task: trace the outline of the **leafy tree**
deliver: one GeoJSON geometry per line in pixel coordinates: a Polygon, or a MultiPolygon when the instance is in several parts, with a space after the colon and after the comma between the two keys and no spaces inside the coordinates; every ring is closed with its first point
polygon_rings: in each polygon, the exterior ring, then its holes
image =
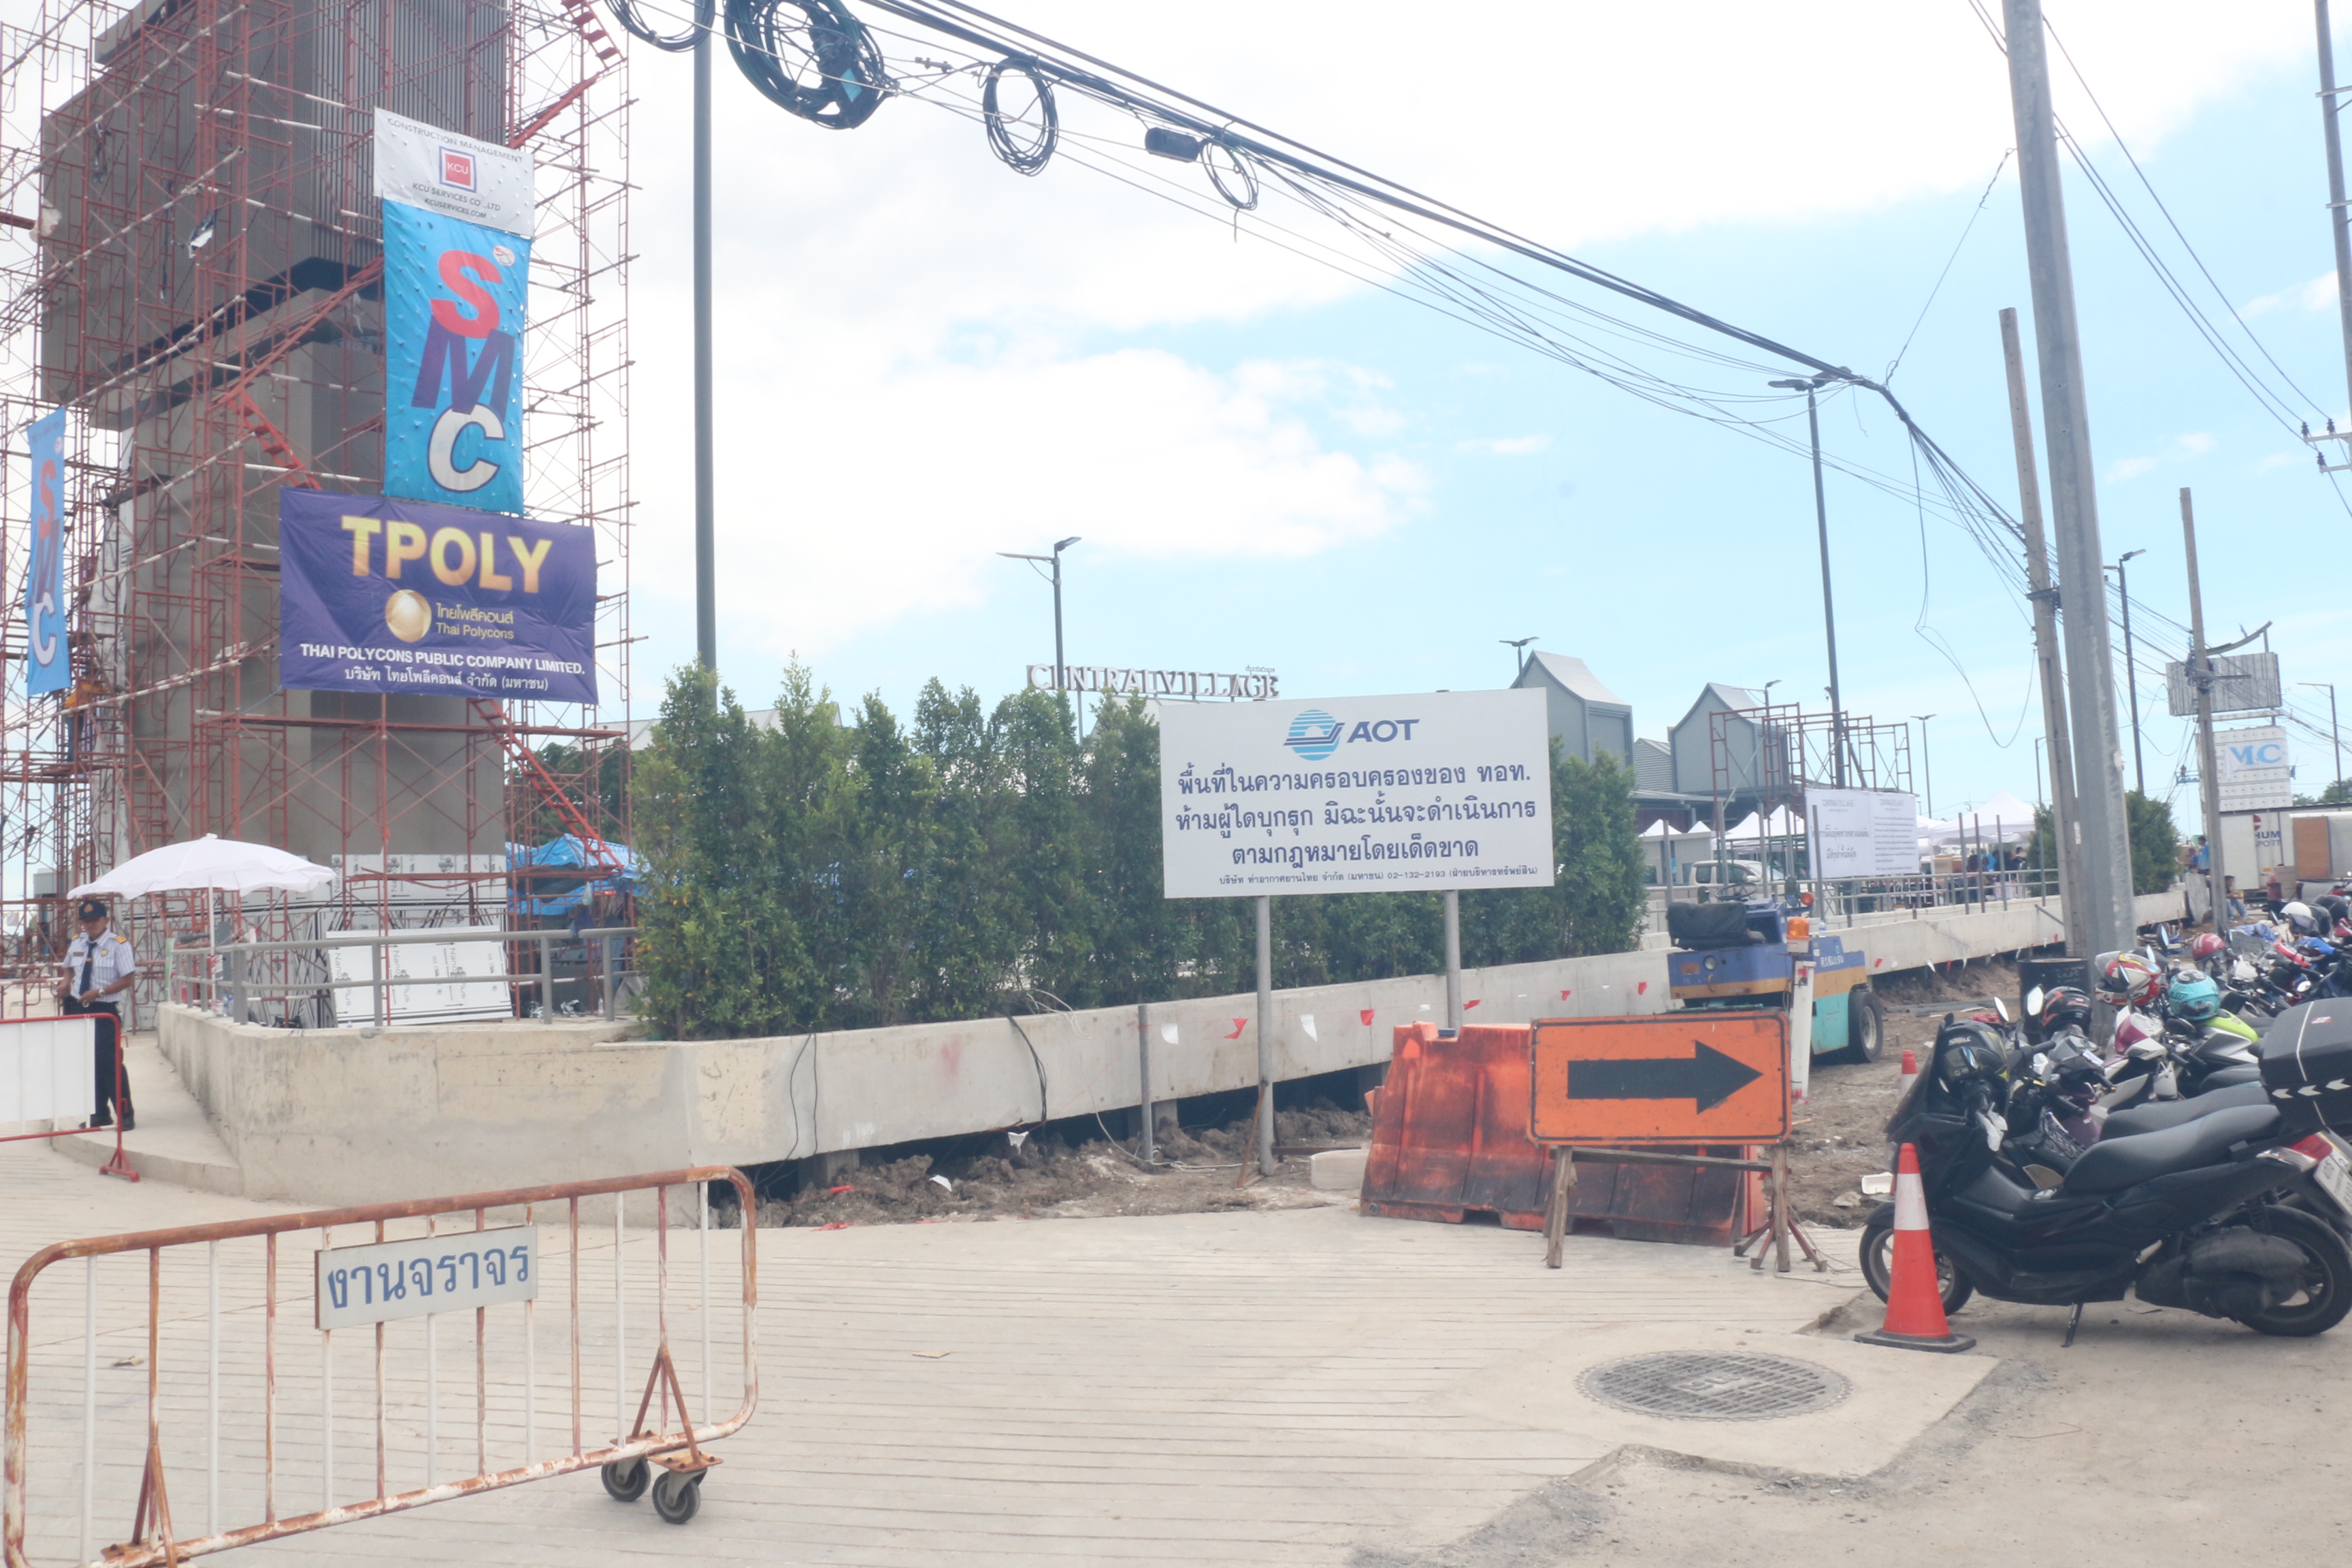
{"type": "Polygon", "coordinates": [[[647,865],[637,904],[646,1016],[673,1038],[772,1034],[809,1016],[819,994],[796,921],[780,886],[773,826],[777,817],[761,743],[736,699],[709,673],[689,666],[669,680],[656,732],[635,780],[646,822],[639,847],[647,865]]]}
{"type": "Polygon", "coordinates": [[[911,937],[916,961],[908,1005],[915,1016],[933,1018],[981,1017],[993,1008],[1018,954],[1010,879],[996,848],[1004,837],[998,823],[1004,806],[999,735],[969,687],[951,698],[937,679],[928,682],[919,700],[912,743],[930,773],[927,816],[927,855],[914,871],[911,937]]]}
{"type": "Polygon", "coordinates": [[[2135,790],[2126,794],[2126,821],[2132,864],[2132,882],[2135,894],[2164,892],[2172,887],[2180,876],[2179,838],[2168,802],[2152,799],[2135,790]]]}
{"type": "Polygon", "coordinates": [[[1097,987],[1092,970],[1095,917],[1089,873],[1093,849],[1068,703],[1061,695],[1026,689],[1005,699],[996,710],[1007,798],[995,850],[1010,871],[1020,952],[1019,984],[1049,1007],[1055,1000],[1072,1007],[1093,1006],[1097,987]]]}

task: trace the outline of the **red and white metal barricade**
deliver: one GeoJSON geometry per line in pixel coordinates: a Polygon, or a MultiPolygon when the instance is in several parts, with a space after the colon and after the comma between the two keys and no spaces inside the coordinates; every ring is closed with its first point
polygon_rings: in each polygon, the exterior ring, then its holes
{"type": "MultiPolygon", "coordinates": [[[[82,1014],[0,1019],[0,1127],[37,1122],[68,1123],[45,1131],[0,1134],[0,1142],[70,1136],[83,1131],[96,1110],[95,1071],[98,1016],[82,1014]]],[[[100,1173],[139,1182],[123,1152],[121,1110],[128,1099],[125,1082],[126,1025],[117,1023],[113,1124],[117,1148],[100,1173]]]]}
{"type": "Polygon", "coordinates": [[[714,1245],[707,1184],[730,1183],[743,1220],[757,1215],[750,1181],[731,1167],[713,1167],[396,1204],[367,1205],[58,1243],[37,1251],[16,1273],[8,1299],[5,1478],[0,1538],[7,1568],[66,1563],[143,1568],[599,1467],[611,1495],[632,1502],[650,1489],[662,1517],[681,1524],[695,1514],[710,1444],[740,1429],[756,1407],[756,1225],[741,1224],[740,1250],[714,1245]],[[740,1392],[731,1415],[712,1421],[722,1318],[740,1344],[740,1392]],[[672,1289],[673,1235],[692,1235],[698,1291],[691,1302],[672,1289]],[[471,1339],[470,1366],[443,1377],[444,1319],[471,1339]],[[541,1361],[553,1363],[556,1400],[542,1401],[541,1361]],[[109,1544],[104,1518],[127,1521],[129,1536],[109,1544]],[[471,1449],[443,1438],[472,1420],[471,1449]],[[698,1381],[700,1421],[692,1419],[685,1389],[698,1381]],[[740,1308],[712,1300],[714,1265],[724,1299],[740,1293],[740,1308]],[[611,1435],[596,1431],[610,1396],[611,1435]],[[674,1318],[698,1331],[674,1338],[674,1318]],[[545,1226],[562,1245],[539,1245],[545,1226]]]}

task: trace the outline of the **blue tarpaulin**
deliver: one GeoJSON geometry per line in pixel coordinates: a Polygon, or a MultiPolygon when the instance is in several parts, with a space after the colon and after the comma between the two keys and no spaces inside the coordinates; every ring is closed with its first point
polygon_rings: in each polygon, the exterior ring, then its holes
{"type": "MultiPolygon", "coordinates": [[[[640,861],[626,845],[606,840],[604,849],[622,866],[619,873],[573,879],[542,875],[521,879],[512,901],[518,913],[534,916],[566,916],[585,903],[592,893],[601,891],[634,892],[641,871],[640,861]]],[[[593,860],[580,837],[567,834],[538,847],[511,844],[506,846],[510,870],[530,868],[590,868],[593,860]]]]}

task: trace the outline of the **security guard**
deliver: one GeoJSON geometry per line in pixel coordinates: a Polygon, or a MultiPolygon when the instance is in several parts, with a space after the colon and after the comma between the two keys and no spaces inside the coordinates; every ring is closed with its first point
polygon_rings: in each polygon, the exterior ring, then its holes
{"type": "MultiPolygon", "coordinates": [[[[78,910],[81,933],[68,945],[61,1007],[67,1015],[94,1015],[97,1040],[95,1058],[96,1113],[89,1125],[100,1129],[112,1125],[121,1058],[119,1004],[109,999],[129,989],[136,980],[138,962],[131,942],[110,931],[109,908],[101,899],[82,900],[78,910]]],[[[120,1110],[123,1131],[131,1131],[136,1123],[126,1078],[121,1083],[120,1110]]]]}

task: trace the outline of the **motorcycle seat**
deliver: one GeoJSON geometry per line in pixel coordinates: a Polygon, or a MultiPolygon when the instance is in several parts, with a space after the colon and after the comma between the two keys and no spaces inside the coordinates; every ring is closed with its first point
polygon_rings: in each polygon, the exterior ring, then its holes
{"type": "Polygon", "coordinates": [[[2159,1101],[2114,1111],[2101,1124],[2100,1141],[2162,1131],[2210,1115],[2222,1110],[2268,1104],[2267,1095],[2258,1081],[2221,1089],[2184,1100],[2159,1101]]]}
{"type": "Polygon", "coordinates": [[[2109,1141],[2105,1135],[2066,1173],[2061,1191],[2067,1195],[2111,1194],[2165,1174],[2224,1163],[2232,1146],[2271,1133],[2279,1120],[2279,1112],[2264,1104],[2224,1109],[2168,1129],[2109,1141]]]}
{"type": "Polygon", "coordinates": [[[2197,1098],[2203,1098],[2210,1094],[2252,1086],[2259,1088],[2261,1084],[2261,1070],[2258,1064],[2247,1063],[2221,1068],[2210,1074],[2204,1081],[2205,1088],[2197,1098]]]}

